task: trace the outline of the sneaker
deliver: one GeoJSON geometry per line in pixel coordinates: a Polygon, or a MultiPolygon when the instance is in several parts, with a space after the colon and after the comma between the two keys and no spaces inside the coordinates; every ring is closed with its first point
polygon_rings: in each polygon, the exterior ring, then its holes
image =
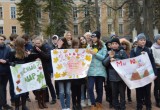
{"type": "Polygon", "coordinates": [[[81,105],[82,107],[86,107],[86,105],[85,100],[81,100],[81,105]]]}
{"type": "Polygon", "coordinates": [[[55,104],[56,102],[55,98],[54,100],[51,101],[50,104],[55,104]]]}
{"type": "Polygon", "coordinates": [[[72,110],[70,108],[66,108],[65,110],[72,110]]]}
{"type": "Polygon", "coordinates": [[[6,110],[13,110],[13,108],[7,104],[3,106],[3,109],[6,110]]]}
{"type": "Polygon", "coordinates": [[[91,106],[91,102],[89,98],[88,101],[88,106],[91,106]]]}
{"type": "Polygon", "coordinates": [[[27,98],[26,101],[31,102],[31,99],[29,98],[27,98]]]}

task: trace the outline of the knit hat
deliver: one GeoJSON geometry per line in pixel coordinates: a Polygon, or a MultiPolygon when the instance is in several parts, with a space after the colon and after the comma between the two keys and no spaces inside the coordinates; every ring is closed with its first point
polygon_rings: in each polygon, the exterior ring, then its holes
{"type": "Polygon", "coordinates": [[[98,37],[96,38],[100,39],[101,33],[98,31],[96,31],[92,33],[91,37],[98,37]]]}
{"type": "Polygon", "coordinates": [[[111,43],[115,42],[119,44],[120,46],[120,40],[117,38],[112,38],[111,43]]]}
{"type": "Polygon", "coordinates": [[[160,40],[160,34],[157,34],[158,35],[155,35],[154,39],[155,41],[156,43],[159,38],[160,40]]]}
{"type": "Polygon", "coordinates": [[[146,41],[146,35],[145,37],[144,33],[140,33],[139,35],[138,33],[137,40],[137,41],[141,39],[145,39],[146,41]]]}

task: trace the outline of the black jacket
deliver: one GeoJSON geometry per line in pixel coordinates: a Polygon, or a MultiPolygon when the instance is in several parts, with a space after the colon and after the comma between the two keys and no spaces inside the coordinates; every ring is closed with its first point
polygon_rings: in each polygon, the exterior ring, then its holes
{"type": "MultiPolygon", "coordinates": [[[[116,71],[112,66],[110,62],[110,57],[108,56],[106,56],[105,60],[103,62],[104,66],[106,66],[106,68],[107,68],[109,72],[108,71],[109,76],[109,80],[112,81],[116,81],[114,82],[121,81],[122,80],[116,71]]],[[[122,49],[119,48],[118,50],[114,50],[115,52],[114,59],[119,60],[125,59],[128,58],[126,52],[122,49]]]]}
{"type": "Polygon", "coordinates": [[[44,73],[48,73],[49,74],[53,72],[52,68],[51,57],[51,46],[50,48],[49,44],[43,44],[41,48],[40,47],[41,51],[42,52],[38,52],[35,47],[33,47],[33,51],[31,52],[35,53],[34,58],[33,56],[34,60],[38,58],[40,58],[41,59],[44,72],[44,73]]]}
{"type": "Polygon", "coordinates": [[[9,65],[8,60],[9,62],[9,55],[11,50],[10,49],[8,46],[4,45],[2,46],[1,44],[0,49],[0,59],[3,59],[7,61],[7,63],[5,64],[0,63],[0,75],[4,74],[8,74],[10,72],[9,65]]]}

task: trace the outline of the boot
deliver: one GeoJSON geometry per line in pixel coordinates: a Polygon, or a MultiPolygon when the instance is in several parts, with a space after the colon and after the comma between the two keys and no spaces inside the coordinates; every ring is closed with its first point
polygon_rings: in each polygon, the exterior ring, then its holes
{"type": "Polygon", "coordinates": [[[82,110],[81,104],[77,104],[77,110],[82,110]]]}
{"type": "Polygon", "coordinates": [[[94,105],[92,105],[90,110],[97,110],[97,107],[94,105]]]}
{"type": "Polygon", "coordinates": [[[46,91],[44,90],[42,90],[42,97],[43,101],[42,99],[42,105],[44,108],[48,108],[48,106],[47,106],[45,101],[46,97],[46,91]]]}
{"type": "Polygon", "coordinates": [[[29,110],[26,106],[26,94],[22,94],[21,98],[22,100],[22,110],[29,110]]]}
{"type": "Polygon", "coordinates": [[[72,108],[72,110],[77,110],[75,103],[72,108]]]}
{"type": "Polygon", "coordinates": [[[19,110],[20,97],[16,97],[18,98],[15,98],[15,110],[19,110]]]}
{"type": "Polygon", "coordinates": [[[96,103],[97,110],[102,110],[103,108],[101,103],[96,103]]]}
{"type": "Polygon", "coordinates": [[[44,109],[44,107],[42,105],[42,96],[41,91],[36,91],[36,97],[38,101],[38,105],[40,109],[44,109]]]}
{"type": "Polygon", "coordinates": [[[156,99],[156,105],[159,109],[160,107],[160,99],[156,99]]]}

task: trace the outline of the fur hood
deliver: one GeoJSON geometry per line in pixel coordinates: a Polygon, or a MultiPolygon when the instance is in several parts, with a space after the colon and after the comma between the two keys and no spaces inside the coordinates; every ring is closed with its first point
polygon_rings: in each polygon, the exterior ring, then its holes
{"type": "Polygon", "coordinates": [[[121,45],[123,43],[127,45],[127,49],[126,50],[127,54],[129,54],[131,50],[131,44],[127,39],[123,38],[121,38],[120,41],[121,45]]]}

